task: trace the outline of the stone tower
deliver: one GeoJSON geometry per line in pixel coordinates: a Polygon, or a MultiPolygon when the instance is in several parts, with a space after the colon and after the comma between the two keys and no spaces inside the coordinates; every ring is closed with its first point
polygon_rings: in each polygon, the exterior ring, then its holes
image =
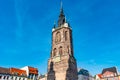
{"type": "Polygon", "coordinates": [[[66,21],[64,13],[62,6],[61,4],[61,6],[60,13],[58,21],[58,23],[57,28],[54,24],[54,28],[52,30],[52,47],[50,59],[48,61],[48,71],[47,80],[77,80],[78,78],[77,73],[77,69],[76,58],[75,60],[73,51],[72,36],[72,30],[70,26],[66,21]]]}

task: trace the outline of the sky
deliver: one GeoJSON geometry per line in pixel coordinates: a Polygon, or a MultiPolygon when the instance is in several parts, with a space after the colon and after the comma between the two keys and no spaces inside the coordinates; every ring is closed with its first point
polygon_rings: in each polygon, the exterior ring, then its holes
{"type": "MultiPolygon", "coordinates": [[[[51,42],[52,30],[55,20],[57,24],[57,22],[60,11],[60,0],[0,0],[0,66],[9,68],[10,67],[21,68],[28,65],[31,66],[35,67],[39,69],[39,73],[43,74],[47,73],[47,62],[50,56],[51,46],[51,42]]],[[[67,20],[70,24],[72,28],[73,34],[72,32],[73,36],[74,55],[77,60],[77,67],[87,69],[93,75],[100,73],[101,73],[103,68],[105,68],[115,66],[117,67],[120,72],[120,4],[119,6],[120,0],[66,0],[62,0],[63,4],[64,12],[66,16],[67,20]]]]}

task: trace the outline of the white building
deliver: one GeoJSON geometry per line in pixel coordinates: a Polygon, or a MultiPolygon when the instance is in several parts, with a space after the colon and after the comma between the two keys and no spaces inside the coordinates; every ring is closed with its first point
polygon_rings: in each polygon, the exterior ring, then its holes
{"type": "Polygon", "coordinates": [[[25,70],[21,70],[16,68],[9,68],[10,72],[10,79],[13,80],[27,80],[27,75],[25,70]]]}
{"type": "Polygon", "coordinates": [[[0,67],[0,80],[27,80],[26,71],[14,68],[4,68],[0,67]]]}
{"type": "Polygon", "coordinates": [[[47,80],[47,74],[43,75],[40,75],[39,80],[47,80]]]}
{"type": "Polygon", "coordinates": [[[23,70],[25,70],[27,74],[28,79],[31,80],[37,80],[38,78],[38,69],[33,67],[27,66],[24,67],[20,69],[23,70]]]}
{"type": "Polygon", "coordinates": [[[95,80],[101,80],[102,78],[102,74],[99,74],[95,75],[95,80]]]}
{"type": "Polygon", "coordinates": [[[0,80],[10,80],[10,73],[8,68],[4,68],[0,67],[0,80]]]}

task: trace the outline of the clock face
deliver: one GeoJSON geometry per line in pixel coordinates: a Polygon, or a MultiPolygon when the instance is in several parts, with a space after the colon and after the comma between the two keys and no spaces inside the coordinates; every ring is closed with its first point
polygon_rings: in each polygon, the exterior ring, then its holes
{"type": "Polygon", "coordinates": [[[60,56],[58,56],[54,58],[54,62],[59,62],[60,60],[60,56]]]}
{"type": "Polygon", "coordinates": [[[60,32],[57,32],[55,38],[55,42],[57,43],[61,41],[61,36],[60,32]]]}

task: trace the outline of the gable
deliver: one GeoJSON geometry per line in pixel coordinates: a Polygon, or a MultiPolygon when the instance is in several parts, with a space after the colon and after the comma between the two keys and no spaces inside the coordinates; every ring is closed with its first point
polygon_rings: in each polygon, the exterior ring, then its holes
{"type": "Polygon", "coordinates": [[[103,73],[103,77],[110,77],[115,76],[116,73],[108,71],[107,71],[103,73]]]}

